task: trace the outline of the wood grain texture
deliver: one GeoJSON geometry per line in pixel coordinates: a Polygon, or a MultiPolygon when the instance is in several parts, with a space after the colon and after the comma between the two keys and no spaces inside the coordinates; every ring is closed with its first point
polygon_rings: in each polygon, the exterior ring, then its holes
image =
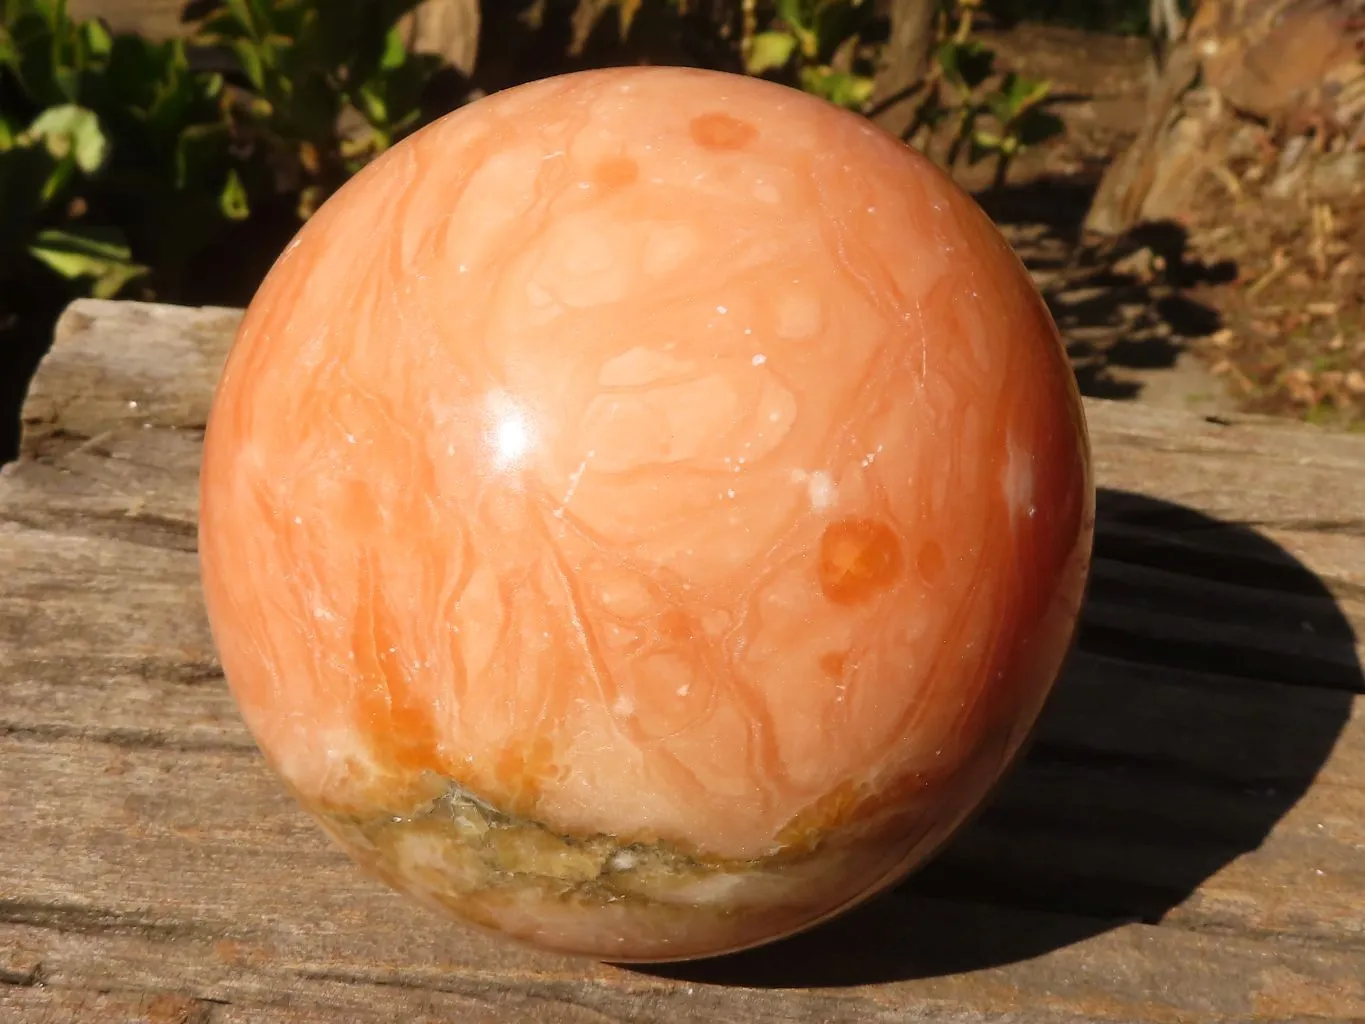
{"type": "Polygon", "coordinates": [[[1087,403],[1101,492],[1096,565],[1078,649],[1050,703],[1029,756],[989,807],[943,856],[887,897],[821,930],[748,954],[678,968],[630,970],[539,955],[453,927],[360,876],[280,790],[241,724],[219,673],[200,601],[195,557],[196,465],[211,389],[237,320],[237,312],[80,301],[66,314],[26,405],[23,458],[0,473],[0,816],[0,1021],[113,1022],[643,1021],[814,1022],[1346,1021],[1365,1017],[1365,521],[1365,439],[1251,418],[1214,422],[1125,404],[1087,403]]]}

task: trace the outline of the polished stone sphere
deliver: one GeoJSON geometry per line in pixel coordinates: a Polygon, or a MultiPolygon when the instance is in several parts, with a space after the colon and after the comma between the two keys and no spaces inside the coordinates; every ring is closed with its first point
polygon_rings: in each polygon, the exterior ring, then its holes
{"type": "Polygon", "coordinates": [[[402,891],[465,922],[552,950],[622,961],[694,958],[752,946],[812,925],[884,888],[932,855],[993,788],[1028,736],[1071,644],[1090,559],[1094,501],[1082,404],[1055,326],[1024,269],[977,204],[923,157],[855,115],[771,82],[698,70],[631,67],[552,78],[475,101],[395,146],[329,200],[281,255],[251,304],[226,364],[207,431],[202,480],[201,556],[208,611],[226,675],[249,728],[290,792],[363,867],[402,891]]]}

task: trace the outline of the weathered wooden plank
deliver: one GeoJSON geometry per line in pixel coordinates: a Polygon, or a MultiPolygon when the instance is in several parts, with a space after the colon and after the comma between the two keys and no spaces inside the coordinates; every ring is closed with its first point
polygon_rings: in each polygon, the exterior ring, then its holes
{"type": "Polygon", "coordinates": [[[1049,705],[1030,756],[979,820],[930,868],[873,906],[812,935],[731,960],[651,975],[532,954],[447,926],[359,876],[279,790],[241,726],[218,671],[199,598],[194,549],[195,477],[208,396],[239,314],[83,301],[68,312],[26,409],[26,460],[0,474],[0,813],[0,1020],[148,1020],[155,1001],[187,1020],[867,1021],[1337,1019],[1365,1016],[1365,689],[1361,668],[1365,620],[1365,440],[1247,418],[1230,424],[1109,403],[1088,403],[1101,494],[1096,567],[1077,653],[1049,705]]]}
{"type": "MultiPolygon", "coordinates": [[[[1134,805],[1117,801],[1118,816],[1134,815],[1167,835],[1195,827],[1205,844],[1180,844],[1164,857],[1131,858],[1131,833],[1088,838],[1073,825],[1066,858],[1049,851],[1024,863],[1018,858],[985,874],[1018,891],[1044,865],[1056,877],[1078,869],[1109,878],[1108,905],[1148,910],[1150,889],[1177,904],[1223,854],[1254,848],[1291,796],[1263,801],[1254,791],[1267,785],[1298,792],[1315,776],[1345,785],[1365,776],[1365,742],[1359,727],[1359,703],[1329,690],[1298,690],[1277,683],[1088,655],[1085,650],[1095,618],[1108,629],[1102,646],[1112,646],[1114,623],[1130,618],[1125,649],[1159,648],[1164,629],[1171,625],[1197,637],[1211,625],[1194,618],[1199,609],[1181,605],[1165,616],[1143,610],[1150,601],[1141,587],[1105,599],[1101,582],[1087,608],[1082,648],[1043,721],[1039,746],[1023,777],[1039,765],[1048,778],[1039,806],[1094,822],[1091,793],[1113,787],[1112,774],[1149,772],[1157,765],[1162,775],[1126,792],[1134,805]],[[1192,780],[1203,780],[1209,790],[1193,801],[1197,814],[1155,816],[1154,807],[1179,808],[1192,780]],[[1166,777],[1182,772],[1180,787],[1162,786],[1166,777]],[[1211,827],[1222,821],[1235,823],[1227,835],[1211,827]],[[1077,806],[1058,796],[1073,792],[1077,806]]],[[[16,551],[39,555],[39,569],[10,564],[8,597],[0,599],[0,634],[15,639],[0,657],[10,687],[2,722],[11,735],[47,738],[78,737],[130,747],[251,747],[217,675],[190,553],[44,532],[15,536],[16,551]],[[70,566],[80,586],[53,585],[56,566],[70,566]],[[90,602],[91,593],[117,595],[117,600],[90,602]]],[[[1266,637],[1297,655],[1303,621],[1316,622],[1317,649],[1285,662],[1311,668],[1320,660],[1352,683],[1352,648],[1344,632],[1337,647],[1321,647],[1334,625],[1330,599],[1286,594],[1287,608],[1300,607],[1277,642],[1273,605],[1239,635],[1261,631],[1266,637]]],[[[1237,627],[1238,592],[1217,583],[1209,600],[1220,618],[1237,627]]],[[[1155,592],[1162,601],[1178,590],[1179,576],[1148,570],[1162,585],[1155,592]]],[[[1093,891],[1081,890],[1067,905],[1092,912],[1093,891]]],[[[1014,834],[1010,846],[1017,854],[1033,840],[1014,834]]],[[[999,815],[1021,817],[1005,797],[999,815]]],[[[1257,606],[1277,593],[1250,591],[1257,606]]],[[[1311,860],[1339,864],[1341,857],[1323,854],[1311,860]]],[[[1112,567],[1102,560],[1096,570],[1102,578],[1112,567]]],[[[0,567],[11,547],[0,543],[0,567]]]]}
{"type": "Polygon", "coordinates": [[[227,932],[192,921],[179,930],[83,919],[60,927],[0,923],[0,939],[37,960],[46,985],[59,990],[173,991],[234,1006],[328,1010],[311,1019],[352,1021],[387,1011],[391,1020],[438,1007],[460,1020],[671,1022],[679,1020],[770,1022],[1030,1021],[1251,1020],[1299,1019],[1349,1020],[1365,1013],[1365,960],[1359,950],[1292,945],[1147,925],[1128,925],[1096,935],[1070,918],[930,899],[877,903],[836,924],[834,940],[817,945],[808,937],[730,960],[649,972],[536,957],[525,963],[514,951],[492,965],[470,961],[469,950],[423,913],[395,905],[385,919],[358,893],[342,908],[310,906],[291,890],[295,914],[287,928],[227,932]],[[1013,947],[1019,935],[1046,935],[1059,951],[1047,957],[964,971],[1013,947]]]}
{"type": "MultiPolygon", "coordinates": [[[[1003,906],[1045,906],[1093,916],[1153,918],[1175,912],[1189,927],[1213,925],[1254,935],[1268,930],[1337,942],[1365,941],[1359,895],[1365,879],[1365,789],[1358,771],[1365,752],[1365,712],[1359,704],[1332,752],[1320,762],[1305,749],[1278,750],[1263,741],[1303,733],[1308,715],[1275,723],[1273,699],[1246,713],[1257,725],[1229,739],[1205,728],[1227,706],[1200,700],[1198,692],[1155,686],[1124,696],[1104,675],[1068,679],[1049,712],[1032,755],[984,816],[910,889],[1003,906]],[[1161,727],[1189,709],[1193,727],[1182,742],[1161,727]],[[1097,718],[1095,704],[1120,704],[1097,718]],[[1228,759],[1219,755],[1223,746],[1240,748],[1228,759]],[[1203,748],[1190,740],[1208,733],[1203,748]]],[[[182,891],[185,858],[170,850],[164,862],[180,866],[172,880],[132,870],[151,842],[189,830],[205,841],[223,837],[226,877],[268,878],[274,857],[298,864],[313,835],[307,821],[283,795],[256,754],[222,690],[193,687],[189,701],[173,692],[109,680],[113,707],[95,699],[95,721],[62,721],[65,707],[35,709],[52,687],[15,687],[20,710],[3,718],[0,815],[16,827],[0,837],[0,863],[25,864],[25,888],[42,902],[59,902],[74,878],[85,896],[132,913],[122,902],[141,885],[159,892],[152,904],[194,906],[193,895],[182,891]],[[107,842],[129,868],[109,875],[104,852],[92,868],[89,854],[107,842]],[[30,837],[39,832],[64,853],[43,852],[37,865],[30,837]],[[61,816],[33,798],[61,792],[61,816]],[[247,864],[252,849],[264,849],[263,863],[247,864]],[[150,691],[162,697],[158,707],[144,697],[150,691]],[[234,816],[225,819],[221,808],[230,801],[234,816]]],[[[1318,707],[1320,738],[1329,742],[1335,728],[1332,708],[1318,707]]],[[[344,893],[347,868],[327,883],[344,893]]]]}
{"type": "MultiPolygon", "coordinates": [[[[1249,527],[1286,545],[1328,583],[1350,583],[1365,589],[1365,547],[1349,541],[1365,532],[1365,439],[1258,417],[1237,417],[1216,422],[1137,404],[1087,400],[1098,480],[1106,487],[1162,499],[1217,518],[1225,525],[1249,527]]],[[[241,313],[235,311],[82,300],[70,308],[57,329],[61,341],[46,360],[25,408],[25,451],[29,456],[56,455],[84,444],[95,454],[116,440],[125,462],[150,463],[181,481],[181,491],[164,494],[180,517],[192,508],[192,481],[183,472],[181,459],[193,459],[195,436],[171,442],[128,437],[124,434],[169,426],[197,431],[205,422],[211,390],[241,313]]],[[[1130,510],[1138,521],[1160,519],[1157,510],[1130,510]]],[[[1158,522],[1164,534],[1180,534],[1180,525],[1158,522]]]]}
{"type": "Polygon", "coordinates": [[[23,410],[24,454],[51,453],[63,447],[53,442],[68,437],[93,449],[120,430],[204,426],[216,380],[242,312],[233,310],[94,301],[75,302],[58,321],[53,349],[36,375],[23,410]]]}

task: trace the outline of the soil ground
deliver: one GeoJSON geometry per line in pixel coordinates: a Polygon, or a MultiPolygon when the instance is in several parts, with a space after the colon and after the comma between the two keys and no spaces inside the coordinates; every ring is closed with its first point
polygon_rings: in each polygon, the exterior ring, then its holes
{"type": "Polygon", "coordinates": [[[960,180],[979,195],[1033,273],[1065,335],[1083,388],[1090,395],[1143,400],[1212,415],[1236,409],[1314,420],[1354,429],[1365,429],[1365,187],[1332,204],[1306,202],[1293,188],[1281,196],[1268,186],[1272,152],[1202,181],[1194,211],[1184,222],[1145,226],[1118,240],[1085,237],[1080,227],[1103,167],[1137,135],[1152,74],[1147,41],[1038,26],[1024,26],[983,37],[1004,65],[1053,82],[1054,111],[1067,123],[1066,135],[1022,155],[997,193],[986,191],[991,169],[982,166],[957,173],[960,180]]]}

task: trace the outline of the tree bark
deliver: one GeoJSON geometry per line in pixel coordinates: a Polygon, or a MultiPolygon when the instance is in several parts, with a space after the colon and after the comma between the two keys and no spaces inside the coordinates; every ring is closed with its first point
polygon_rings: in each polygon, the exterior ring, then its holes
{"type": "Polygon", "coordinates": [[[939,0],[890,0],[886,5],[890,21],[890,33],[883,55],[883,63],[878,72],[871,107],[872,118],[885,129],[903,138],[913,122],[916,103],[915,86],[922,81],[929,68],[934,38],[935,16],[939,8],[939,0]]]}

